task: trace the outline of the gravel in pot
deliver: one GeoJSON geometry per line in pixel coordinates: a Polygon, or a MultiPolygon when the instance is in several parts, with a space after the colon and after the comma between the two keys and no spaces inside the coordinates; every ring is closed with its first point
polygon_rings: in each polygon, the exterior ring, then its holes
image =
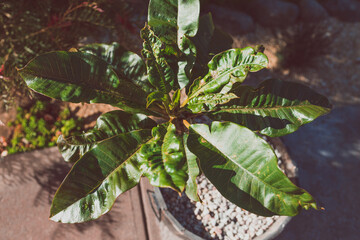
{"type": "MultiPolygon", "coordinates": [[[[164,188],[160,190],[167,207],[166,211],[169,211],[184,228],[200,237],[204,239],[224,239],[228,240],[243,239],[272,239],[281,232],[285,225],[291,218],[282,216],[265,217],[256,215],[242,209],[224,198],[210,182],[204,175],[198,177],[197,181],[198,185],[198,193],[203,202],[191,202],[184,193],[181,197],[173,190],[164,188]]],[[[294,179],[296,175],[296,169],[289,158],[284,146],[278,138],[269,143],[274,147],[275,152],[279,159],[278,163],[281,169],[287,174],[290,179],[294,179]]]]}

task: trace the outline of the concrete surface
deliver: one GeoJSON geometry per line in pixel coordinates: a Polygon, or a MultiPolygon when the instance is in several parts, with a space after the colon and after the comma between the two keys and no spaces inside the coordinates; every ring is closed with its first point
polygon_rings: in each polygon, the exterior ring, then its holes
{"type": "Polygon", "coordinates": [[[181,240],[188,239],[183,236],[179,230],[175,229],[169,221],[164,215],[164,211],[161,211],[164,207],[154,199],[154,188],[149,182],[147,178],[143,178],[140,185],[145,215],[149,238],[151,240],[181,240]]]}
{"type": "Polygon", "coordinates": [[[165,221],[152,196],[154,190],[147,179],[143,178],[140,185],[120,196],[109,213],[92,222],[77,224],[66,224],[54,222],[48,219],[51,202],[56,190],[70,169],[71,165],[64,162],[57,148],[56,147],[20,154],[10,155],[0,161],[0,240],[47,240],[66,239],[75,240],[79,239],[98,240],[114,239],[125,240],[174,240],[181,239],[173,234],[166,226],[165,221]]]}
{"type": "Polygon", "coordinates": [[[145,227],[140,194],[140,188],[136,187],[119,197],[111,211],[97,220],[92,222],[77,224],[65,224],[53,222],[48,219],[52,197],[64,177],[70,168],[62,159],[56,147],[22,154],[11,155],[0,161],[0,240],[54,240],[58,239],[75,240],[79,239],[96,240],[116,239],[123,240],[142,240],[147,239],[147,232],[145,227]]]}
{"type": "Polygon", "coordinates": [[[299,169],[299,177],[300,185],[311,193],[316,199],[320,206],[324,207],[326,211],[304,211],[292,220],[277,240],[303,240],[307,239],[316,240],[355,240],[360,239],[360,126],[360,106],[350,106],[334,109],[330,114],[314,121],[314,122],[304,126],[294,133],[284,137],[283,140],[288,149],[293,160],[299,169]]]}
{"type": "Polygon", "coordinates": [[[70,169],[71,165],[64,162],[57,148],[55,147],[21,154],[10,155],[0,161],[0,240],[47,240],[66,239],[75,240],[79,239],[98,240],[114,239],[125,240],[173,240],[180,239],[166,228],[165,221],[152,197],[154,190],[147,179],[143,178],[140,185],[120,196],[111,211],[95,221],[79,224],[64,224],[54,222],[48,219],[52,198],[57,188],[70,169]]]}
{"type": "MultiPolygon", "coordinates": [[[[110,213],[105,215],[93,222],[72,225],[57,223],[48,220],[48,216],[52,197],[70,167],[62,159],[56,147],[27,153],[8,156],[5,160],[0,161],[0,240],[45,239],[87,239],[91,240],[104,239],[137,240],[149,239],[154,240],[173,240],[182,238],[168,231],[163,217],[157,208],[152,198],[153,189],[144,178],[140,185],[119,197],[110,213]]],[[[359,189],[360,173],[360,106],[349,106],[335,109],[329,114],[303,127],[298,131],[283,138],[294,161],[299,169],[299,178],[301,186],[310,192],[317,200],[320,206],[324,207],[326,211],[304,211],[291,221],[277,240],[303,240],[307,239],[316,240],[346,240],[359,239],[360,231],[360,193],[359,189]]]]}

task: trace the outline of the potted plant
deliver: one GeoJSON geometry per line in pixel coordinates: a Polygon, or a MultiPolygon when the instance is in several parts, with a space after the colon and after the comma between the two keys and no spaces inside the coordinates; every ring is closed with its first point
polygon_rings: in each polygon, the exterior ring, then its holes
{"type": "Polygon", "coordinates": [[[244,209],[262,216],[284,215],[289,216],[297,215],[301,209],[319,209],[313,197],[306,191],[293,184],[277,166],[277,158],[271,146],[261,138],[259,134],[274,137],[282,136],[296,131],[299,127],[330,111],[331,106],[325,97],[300,84],[273,79],[266,80],[256,88],[241,85],[249,72],[255,72],[267,67],[268,63],[263,47],[224,50],[222,44],[230,43],[225,35],[213,27],[210,14],[199,18],[200,6],[199,0],[172,0],[168,1],[150,0],[148,22],[141,31],[141,36],[144,41],[142,54],[143,58],[123,48],[118,44],[91,44],[77,50],[52,52],[38,56],[18,71],[31,89],[53,98],[71,102],[106,103],[123,109],[106,113],[99,117],[94,128],[86,133],[66,138],[59,137],[58,146],[65,160],[75,163],[55,194],[50,211],[50,218],[55,221],[67,223],[83,222],[97,218],[109,211],[118,196],[138,184],[142,176],[147,177],[153,186],[171,188],[180,193],[185,192],[190,199],[198,201],[196,178],[201,171],[221,193],[227,199],[244,209]]]}
{"type": "MultiPolygon", "coordinates": [[[[146,186],[142,186],[142,190],[146,190],[150,200],[150,206],[145,203],[145,209],[150,209],[153,211],[145,211],[149,219],[156,217],[159,220],[160,228],[165,225],[170,233],[182,239],[190,239],[194,240],[207,239],[244,239],[267,240],[273,239],[280,234],[288,223],[293,218],[290,216],[279,216],[265,217],[250,213],[226,200],[212,184],[206,179],[204,175],[200,175],[197,179],[199,196],[203,202],[195,202],[190,200],[184,195],[180,196],[176,192],[169,189],[164,189],[156,188],[148,190],[146,186]]],[[[279,137],[270,139],[263,137],[273,148],[278,158],[278,164],[280,168],[293,183],[298,183],[297,170],[285,146],[279,137]]]]}

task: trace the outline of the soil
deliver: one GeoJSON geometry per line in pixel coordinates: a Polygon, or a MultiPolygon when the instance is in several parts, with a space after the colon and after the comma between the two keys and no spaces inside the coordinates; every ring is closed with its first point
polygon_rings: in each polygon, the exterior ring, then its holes
{"type": "Polygon", "coordinates": [[[95,123],[97,118],[103,113],[115,110],[116,110],[120,109],[107,104],[98,104],[78,103],[69,103],[69,107],[72,112],[73,112],[75,116],[83,118],[85,122],[85,126],[84,126],[86,129],[92,127],[95,123]]]}

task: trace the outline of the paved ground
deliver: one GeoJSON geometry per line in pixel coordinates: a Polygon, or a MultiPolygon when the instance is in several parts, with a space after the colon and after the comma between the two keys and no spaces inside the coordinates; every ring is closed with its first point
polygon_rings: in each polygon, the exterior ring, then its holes
{"type": "Polygon", "coordinates": [[[97,220],[92,222],[80,224],[66,224],[56,223],[48,219],[51,202],[53,195],[70,168],[62,159],[56,147],[21,154],[11,155],[0,161],[0,240],[48,240],[65,239],[75,240],[79,239],[98,240],[114,239],[121,240],[177,240],[181,239],[168,230],[165,225],[167,221],[161,213],[153,197],[154,189],[146,179],[142,179],[141,184],[137,187],[125,193],[119,197],[111,211],[97,220]]]}
{"type": "Polygon", "coordinates": [[[69,165],[65,164],[62,159],[56,147],[43,150],[30,152],[23,154],[11,155],[0,162],[0,240],[53,240],[60,239],[75,240],[79,239],[98,240],[114,239],[125,240],[142,240],[147,239],[147,234],[144,222],[139,186],[121,196],[116,202],[110,213],[92,222],[80,224],[64,224],[58,223],[48,220],[51,200],[54,193],[69,169],[69,165]]]}
{"type": "Polygon", "coordinates": [[[314,122],[303,127],[298,131],[283,138],[283,139],[289,150],[292,157],[299,169],[299,177],[301,186],[309,191],[325,209],[325,211],[304,211],[292,220],[281,235],[276,239],[281,240],[303,240],[307,239],[316,240],[357,240],[360,236],[360,189],[359,185],[360,181],[360,105],[355,106],[350,106],[334,109],[330,114],[319,119],[314,122]]]}
{"type": "MultiPolygon", "coordinates": [[[[64,163],[56,148],[48,149],[10,156],[0,162],[0,240],[35,239],[87,239],[91,240],[104,239],[137,240],[159,240],[180,239],[166,230],[164,219],[159,212],[152,198],[153,189],[149,185],[147,181],[142,181],[141,186],[133,189],[120,197],[110,213],[93,222],[73,225],[54,223],[48,219],[51,199],[57,187],[69,169],[69,165],[64,163]]],[[[360,175],[360,106],[349,106],[341,108],[334,109],[331,114],[303,127],[297,132],[283,138],[293,159],[299,168],[300,185],[313,194],[321,206],[325,207],[326,211],[304,211],[292,220],[277,240],[302,240],[306,239],[317,240],[350,240],[359,238],[360,230],[360,193],[359,189],[360,175]]]]}

